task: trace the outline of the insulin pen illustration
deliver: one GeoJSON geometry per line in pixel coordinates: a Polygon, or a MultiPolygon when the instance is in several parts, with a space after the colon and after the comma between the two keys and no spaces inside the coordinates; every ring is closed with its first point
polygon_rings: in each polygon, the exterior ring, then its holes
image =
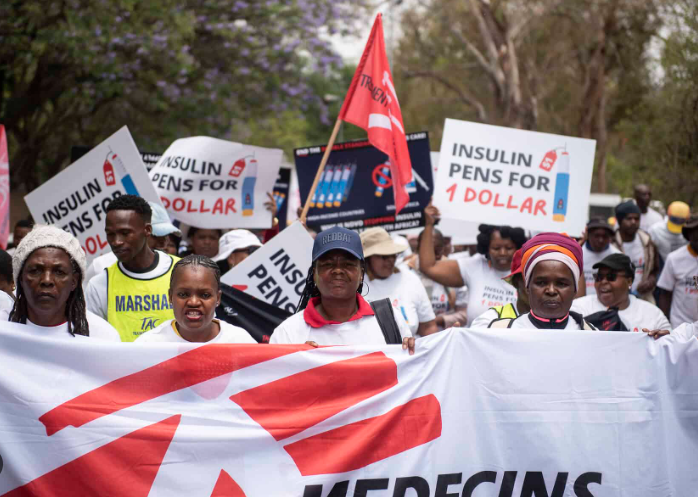
{"type": "Polygon", "coordinates": [[[243,203],[243,216],[245,217],[253,215],[254,205],[254,190],[257,177],[258,168],[258,164],[255,158],[253,157],[248,160],[246,175],[247,174],[243,181],[242,191],[243,203]]]}
{"type": "Polygon", "coordinates": [[[384,166],[381,170],[382,175],[379,178],[379,185],[376,187],[375,194],[376,197],[382,197],[385,187],[387,183],[386,177],[389,177],[390,173],[390,163],[391,162],[387,161],[384,166]]]}
{"type": "Polygon", "coordinates": [[[553,221],[564,222],[566,217],[568,200],[570,175],[570,157],[565,148],[560,155],[556,177],[553,213],[553,221]]]}
{"type": "Polygon", "coordinates": [[[347,185],[350,176],[352,172],[352,166],[346,163],[343,167],[342,172],[341,179],[339,184],[337,193],[334,198],[333,205],[335,207],[340,207],[343,200],[347,191],[347,185]]]}
{"type": "Polygon", "coordinates": [[[327,208],[333,207],[333,203],[335,198],[340,194],[339,190],[341,181],[342,173],[342,165],[337,165],[334,172],[330,189],[329,194],[326,199],[325,206],[327,208]]]}
{"type": "Polygon", "coordinates": [[[109,151],[105,159],[103,168],[106,184],[112,187],[115,183],[117,173],[123,186],[127,194],[135,195],[139,196],[139,193],[121,158],[109,148],[109,151]]]}
{"type": "Polygon", "coordinates": [[[333,176],[334,172],[334,165],[328,165],[326,169],[325,173],[321,187],[321,192],[317,200],[315,207],[318,208],[324,208],[325,204],[325,199],[328,197],[333,176]]]}

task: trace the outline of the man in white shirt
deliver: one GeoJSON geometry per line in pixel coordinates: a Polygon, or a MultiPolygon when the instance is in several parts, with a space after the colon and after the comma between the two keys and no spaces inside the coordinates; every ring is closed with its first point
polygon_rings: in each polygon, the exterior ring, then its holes
{"type": "Polygon", "coordinates": [[[637,184],[634,189],[634,197],[636,205],[640,208],[640,228],[645,231],[646,231],[654,224],[662,220],[662,215],[658,212],[650,207],[649,208],[652,196],[651,188],[645,184],[637,184]]]}
{"type": "Polygon", "coordinates": [[[118,262],[104,270],[88,283],[86,294],[88,309],[107,321],[119,331],[122,341],[131,342],[145,332],[156,327],[163,321],[174,318],[171,304],[168,298],[170,275],[175,263],[179,258],[150,248],[148,241],[152,234],[152,210],[147,201],[140,197],[132,195],[124,195],[115,199],[108,205],[105,226],[107,240],[118,262]]]}
{"type": "Polygon", "coordinates": [[[691,323],[698,320],[698,291],[694,284],[694,279],[698,277],[698,216],[691,216],[682,229],[683,236],[689,241],[688,245],[669,254],[658,284],[661,291],[659,297],[659,306],[670,319],[672,325],[674,329],[684,323],[691,323]]]}
{"type": "Polygon", "coordinates": [[[634,202],[628,201],[618,205],[615,210],[618,226],[618,230],[613,242],[620,251],[629,256],[636,269],[632,292],[644,300],[654,304],[654,298],[652,294],[656,284],[658,273],[658,260],[655,246],[646,232],[639,228],[640,222],[640,209],[634,202]]]}
{"type": "Polygon", "coordinates": [[[668,254],[686,245],[687,241],[682,234],[682,228],[690,216],[690,210],[689,205],[683,202],[677,201],[671,203],[667,210],[667,219],[654,224],[649,228],[648,232],[657,249],[660,258],[662,262],[666,262],[668,254]]]}
{"type": "Polygon", "coordinates": [[[594,281],[594,265],[601,261],[609,255],[620,252],[611,242],[614,232],[613,228],[604,219],[596,218],[591,220],[587,223],[586,230],[586,240],[582,246],[584,262],[584,276],[586,288],[586,295],[594,295],[596,292],[594,281]]]}

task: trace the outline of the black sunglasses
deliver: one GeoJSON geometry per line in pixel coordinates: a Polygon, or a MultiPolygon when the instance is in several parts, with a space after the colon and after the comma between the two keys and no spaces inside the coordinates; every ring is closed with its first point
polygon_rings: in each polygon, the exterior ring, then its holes
{"type": "Polygon", "coordinates": [[[606,274],[601,274],[597,273],[593,275],[594,277],[594,281],[598,283],[598,282],[602,282],[605,278],[608,282],[613,282],[617,280],[618,274],[619,273],[611,272],[606,274]]]}

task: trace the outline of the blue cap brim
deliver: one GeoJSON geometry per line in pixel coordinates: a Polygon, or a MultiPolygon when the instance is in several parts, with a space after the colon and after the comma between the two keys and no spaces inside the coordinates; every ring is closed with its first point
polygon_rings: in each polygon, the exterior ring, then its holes
{"type": "Polygon", "coordinates": [[[334,246],[332,247],[325,247],[320,251],[313,257],[312,262],[314,262],[323,255],[328,252],[334,250],[341,250],[349,253],[363,262],[364,258],[354,251],[344,246],[334,246]]]}

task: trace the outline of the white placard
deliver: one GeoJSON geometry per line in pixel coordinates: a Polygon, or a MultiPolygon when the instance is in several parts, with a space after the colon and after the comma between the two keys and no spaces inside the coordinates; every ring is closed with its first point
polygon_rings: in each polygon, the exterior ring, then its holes
{"type": "Polygon", "coordinates": [[[507,225],[537,231],[565,232],[572,236],[581,235],[587,218],[588,207],[595,152],[595,141],[591,140],[446,119],[433,202],[445,218],[497,225],[507,225]]]}
{"type": "Polygon", "coordinates": [[[272,218],[263,204],[268,201],[267,192],[271,193],[281,164],[282,154],[281,149],[271,149],[241,144],[208,137],[191,137],[177,140],[170,145],[154,168],[149,173],[153,185],[160,196],[163,204],[172,217],[191,226],[210,229],[245,228],[271,228],[272,218]]]}
{"type": "Polygon", "coordinates": [[[221,281],[270,304],[281,308],[290,312],[294,312],[305,285],[306,276],[311,264],[312,249],[314,241],[300,222],[296,222],[277,235],[242,262],[222,276],[221,281]]]}
{"type": "Polygon", "coordinates": [[[96,257],[111,250],[106,239],[104,228],[106,214],[105,209],[112,199],[123,194],[136,194],[150,201],[159,202],[158,196],[151,184],[140,154],[126,125],[85,155],[35,190],[25,196],[25,201],[35,221],[39,223],[54,224],[71,233],[78,238],[86,254],[88,264],[96,257]]]}

